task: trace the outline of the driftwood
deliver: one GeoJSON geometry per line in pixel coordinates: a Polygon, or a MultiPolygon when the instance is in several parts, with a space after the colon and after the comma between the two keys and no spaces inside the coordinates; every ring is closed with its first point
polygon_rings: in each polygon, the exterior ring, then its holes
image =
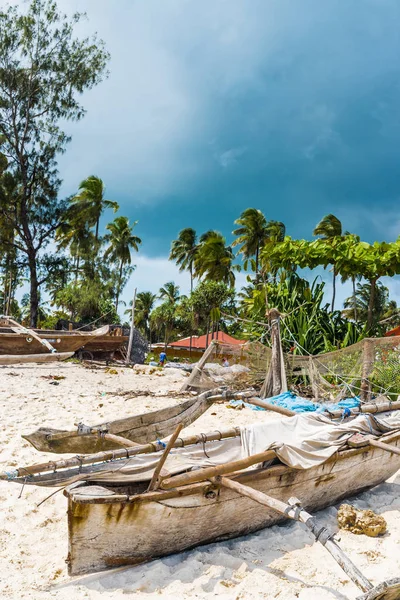
{"type": "Polygon", "coordinates": [[[363,592],[368,592],[368,599],[380,598],[395,599],[400,592],[400,579],[384,582],[385,595],[381,596],[382,588],[382,584],[374,588],[372,584],[363,574],[343,551],[333,538],[333,534],[328,531],[325,527],[320,527],[316,522],[313,516],[303,509],[300,502],[297,498],[291,498],[288,503],[283,502],[250,487],[222,476],[215,482],[235,492],[275,511],[294,520],[302,522],[311,532],[317,541],[321,543],[350,578],[363,592]]]}
{"type": "Polygon", "coordinates": [[[159,479],[162,469],[169,454],[171,450],[174,446],[174,444],[182,428],[182,424],[179,424],[170,439],[155,469],[147,491],[152,491],[156,490],[159,486],[159,479]]]}

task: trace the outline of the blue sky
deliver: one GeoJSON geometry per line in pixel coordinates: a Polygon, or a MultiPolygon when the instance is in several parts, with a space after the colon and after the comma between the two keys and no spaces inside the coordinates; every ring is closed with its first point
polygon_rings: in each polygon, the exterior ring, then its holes
{"type": "MultiPolygon", "coordinates": [[[[200,233],[210,228],[219,229],[230,239],[234,219],[249,205],[262,209],[268,219],[284,220],[289,235],[307,237],[323,215],[331,211],[343,221],[343,226],[367,240],[395,240],[400,233],[399,193],[400,189],[399,147],[400,137],[400,2],[394,0],[190,0],[59,0],[60,7],[69,13],[77,9],[87,11],[88,19],[80,28],[81,33],[99,32],[112,56],[109,79],[81,98],[88,112],[83,122],[66,126],[73,139],[59,164],[64,194],[72,194],[81,180],[90,174],[100,175],[107,185],[107,197],[120,203],[120,212],[139,222],[136,233],[144,239],[135,273],[123,297],[128,298],[133,288],[157,290],[163,282],[174,278],[187,292],[188,278],[167,261],[170,243],[182,227],[192,226],[200,233]]],[[[389,283],[393,293],[400,301],[400,284],[395,280],[389,283]]],[[[114,217],[111,212],[103,218],[103,226],[114,217]]],[[[346,296],[347,288],[339,290],[339,300],[346,296]]]]}

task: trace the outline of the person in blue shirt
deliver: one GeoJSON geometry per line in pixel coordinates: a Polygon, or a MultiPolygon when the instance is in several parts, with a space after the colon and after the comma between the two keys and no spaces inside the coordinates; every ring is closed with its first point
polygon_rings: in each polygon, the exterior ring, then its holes
{"type": "Polygon", "coordinates": [[[167,357],[165,352],[164,351],[160,353],[159,358],[159,366],[163,367],[166,361],[167,357]]]}

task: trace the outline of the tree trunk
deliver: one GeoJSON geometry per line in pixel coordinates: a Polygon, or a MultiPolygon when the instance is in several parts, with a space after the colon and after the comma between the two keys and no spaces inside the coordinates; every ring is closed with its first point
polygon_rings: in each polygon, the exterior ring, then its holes
{"type": "Polygon", "coordinates": [[[256,252],[256,275],[258,275],[259,267],[259,246],[257,243],[256,252]]]}
{"type": "Polygon", "coordinates": [[[123,261],[121,260],[120,264],[119,275],[119,279],[117,287],[116,296],[116,300],[115,307],[116,311],[118,311],[118,307],[119,299],[120,292],[122,279],[123,265],[123,261]]]}
{"type": "Polygon", "coordinates": [[[75,285],[77,282],[79,269],[80,257],[78,253],[76,260],[75,275],[75,285]]]}
{"type": "Polygon", "coordinates": [[[33,328],[37,327],[38,317],[39,298],[38,287],[37,269],[36,260],[36,255],[33,249],[29,249],[28,260],[29,269],[30,275],[30,327],[33,328]]]}
{"type": "Polygon", "coordinates": [[[96,224],[95,237],[97,243],[98,240],[99,224],[99,219],[97,219],[96,224]]]}
{"type": "Polygon", "coordinates": [[[190,286],[191,293],[192,295],[193,289],[193,266],[194,265],[190,264],[190,272],[191,288],[190,286]]]}
{"type": "Polygon", "coordinates": [[[375,302],[376,280],[377,279],[371,279],[369,283],[370,283],[371,288],[370,289],[370,296],[368,305],[368,309],[367,324],[368,330],[371,330],[373,322],[374,300],[375,302]]]}
{"type": "Polygon", "coordinates": [[[334,311],[334,307],[336,294],[336,269],[334,265],[333,272],[333,292],[332,297],[331,312],[333,312],[334,311]]]}
{"type": "Polygon", "coordinates": [[[356,302],[357,302],[356,288],[355,281],[355,277],[352,277],[353,290],[353,294],[354,312],[354,319],[356,323],[357,321],[357,306],[356,302]]]}

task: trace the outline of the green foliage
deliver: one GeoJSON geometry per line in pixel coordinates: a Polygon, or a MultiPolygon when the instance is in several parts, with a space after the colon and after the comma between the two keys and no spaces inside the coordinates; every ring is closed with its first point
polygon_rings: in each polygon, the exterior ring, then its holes
{"type": "MultiPolygon", "coordinates": [[[[9,6],[0,11],[0,142],[3,153],[9,160],[8,170],[17,184],[12,198],[0,197],[0,213],[12,224],[15,236],[10,245],[22,254],[30,274],[30,319],[32,326],[37,324],[39,299],[38,263],[43,249],[52,239],[55,231],[62,221],[66,206],[57,196],[60,183],[57,174],[56,156],[64,151],[69,138],[63,129],[67,121],[81,119],[85,111],[79,100],[84,91],[92,88],[102,80],[109,57],[100,39],[78,39],[74,33],[82,15],[76,13],[70,20],[59,12],[54,0],[31,0],[27,12],[16,6],[9,6]]],[[[6,240],[0,230],[0,244],[6,240]]]]}
{"type": "Polygon", "coordinates": [[[390,350],[380,349],[375,359],[374,369],[370,379],[373,385],[373,389],[378,393],[383,393],[389,396],[393,400],[397,399],[400,389],[400,357],[398,349],[390,350]]]}
{"type": "Polygon", "coordinates": [[[240,267],[233,264],[234,256],[231,246],[226,246],[226,239],[217,231],[210,230],[201,236],[197,252],[194,261],[194,266],[196,277],[203,277],[207,280],[221,282],[233,287],[235,282],[235,272],[240,271],[240,267]]]}
{"type": "MultiPolygon", "coordinates": [[[[268,305],[276,307],[285,316],[282,322],[282,340],[285,351],[303,354],[303,349],[310,354],[317,354],[329,351],[352,344],[361,339],[362,331],[356,325],[344,319],[339,311],[330,312],[324,300],[324,288],[325,284],[316,278],[310,285],[308,281],[293,273],[278,283],[270,283],[248,290],[241,302],[244,315],[251,320],[265,322],[266,301],[268,297],[268,305]],[[295,343],[299,343],[300,349],[295,343]]],[[[248,326],[247,334],[251,337],[262,338],[266,341],[268,337],[266,329],[255,323],[248,326]]]]}

